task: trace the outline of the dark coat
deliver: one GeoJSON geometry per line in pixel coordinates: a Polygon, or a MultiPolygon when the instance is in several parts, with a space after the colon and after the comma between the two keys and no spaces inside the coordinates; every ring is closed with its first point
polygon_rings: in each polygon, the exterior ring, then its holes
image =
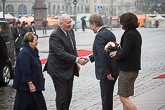
{"type": "Polygon", "coordinates": [[[25,35],[28,31],[28,27],[26,27],[22,29],[21,32],[21,38],[23,39],[25,35]]]}
{"type": "Polygon", "coordinates": [[[0,66],[1,66],[6,63],[7,63],[6,60],[9,60],[8,52],[7,51],[7,47],[5,42],[1,36],[0,37],[0,66]]]}
{"type": "Polygon", "coordinates": [[[49,53],[46,65],[44,70],[48,70],[46,71],[52,76],[59,77],[63,79],[69,79],[74,75],[79,76],[78,68],[76,63],[75,63],[77,56],[77,51],[75,45],[76,45],[75,38],[73,30],[69,31],[70,34],[73,41],[74,46],[74,50],[73,50],[71,41],[70,40],[65,34],[61,28],[59,27],[57,27],[52,33],[50,36],[49,43],[49,53]]]}
{"type": "Polygon", "coordinates": [[[13,88],[18,89],[16,90],[26,91],[30,91],[29,87],[27,83],[27,82],[32,81],[35,87],[36,87],[36,91],[40,91],[44,90],[44,80],[42,72],[42,65],[39,58],[38,54],[38,50],[37,49],[35,50],[28,45],[30,44],[25,43],[23,44],[23,48],[20,52],[17,58],[15,72],[14,77],[13,88]]]}
{"type": "Polygon", "coordinates": [[[119,68],[119,70],[126,71],[133,71],[140,70],[141,68],[141,49],[142,39],[140,33],[135,29],[130,29],[126,31],[125,31],[121,39],[121,44],[120,42],[121,49],[118,50],[115,58],[117,62],[117,64],[119,68]]]}
{"type": "Polygon", "coordinates": [[[104,27],[100,29],[95,38],[93,46],[93,55],[89,56],[91,62],[95,61],[95,68],[96,78],[99,80],[107,78],[107,74],[112,74],[112,76],[115,76],[119,74],[118,70],[117,69],[115,60],[109,56],[109,52],[108,54],[104,49],[105,45],[109,42],[111,41],[116,42],[116,39],[113,33],[104,27]]]}
{"type": "Polygon", "coordinates": [[[22,46],[22,40],[21,35],[21,31],[20,27],[16,27],[15,26],[13,35],[14,39],[14,42],[15,48],[21,48],[22,46]]]}
{"type": "Polygon", "coordinates": [[[32,33],[36,34],[36,30],[34,26],[29,26],[28,28],[28,32],[32,32],[32,33]]]}

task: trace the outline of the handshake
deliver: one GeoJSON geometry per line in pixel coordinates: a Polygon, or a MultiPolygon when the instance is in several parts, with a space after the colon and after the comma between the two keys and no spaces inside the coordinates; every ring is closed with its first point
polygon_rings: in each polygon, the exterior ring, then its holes
{"type": "Polygon", "coordinates": [[[90,60],[88,58],[80,57],[78,61],[79,64],[84,65],[90,60]]]}

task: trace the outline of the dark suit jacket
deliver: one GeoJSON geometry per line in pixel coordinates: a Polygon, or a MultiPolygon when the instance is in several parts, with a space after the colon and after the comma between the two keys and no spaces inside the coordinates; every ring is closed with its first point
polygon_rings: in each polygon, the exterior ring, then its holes
{"type": "Polygon", "coordinates": [[[121,49],[118,50],[115,58],[117,62],[117,64],[119,68],[119,70],[126,71],[133,71],[140,70],[141,68],[141,47],[142,41],[140,33],[135,29],[130,29],[126,31],[125,31],[121,39],[121,44],[120,42],[121,49]]]}
{"type": "Polygon", "coordinates": [[[32,32],[32,33],[36,34],[36,31],[34,26],[29,26],[28,28],[28,32],[32,32]]]}
{"type": "Polygon", "coordinates": [[[7,51],[7,47],[5,42],[1,36],[0,37],[0,67],[6,63],[7,63],[6,60],[9,60],[8,52],[7,51]]]}
{"type": "Polygon", "coordinates": [[[15,48],[21,48],[22,47],[22,43],[21,32],[20,27],[15,27],[14,29],[14,33],[13,34],[14,40],[15,48]],[[18,33],[18,31],[19,31],[19,32],[18,33]]]}
{"type": "Polygon", "coordinates": [[[45,66],[44,70],[48,70],[46,71],[52,76],[59,77],[65,79],[69,79],[74,75],[79,76],[78,67],[77,69],[77,64],[75,63],[77,56],[77,51],[75,45],[76,45],[75,40],[75,38],[73,30],[69,31],[70,34],[74,44],[74,50],[73,50],[71,42],[69,38],[68,38],[60,27],[57,27],[52,33],[50,36],[49,43],[49,53],[46,65],[45,66]]]}
{"type": "Polygon", "coordinates": [[[116,42],[116,39],[113,33],[104,27],[100,29],[95,38],[93,46],[93,55],[89,56],[91,62],[95,61],[95,68],[96,78],[99,80],[107,78],[107,74],[112,74],[112,76],[118,75],[118,71],[117,69],[115,60],[108,55],[110,54],[105,52],[107,51],[104,50],[105,45],[109,42],[111,41],[116,42]]]}

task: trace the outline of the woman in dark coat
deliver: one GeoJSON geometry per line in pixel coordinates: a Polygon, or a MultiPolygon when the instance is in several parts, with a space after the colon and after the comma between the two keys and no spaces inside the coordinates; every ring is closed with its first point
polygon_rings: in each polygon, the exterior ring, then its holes
{"type": "Polygon", "coordinates": [[[132,13],[126,13],[120,16],[120,23],[122,27],[125,31],[121,39],[121,43],[120,44],[121,48],[118,50],[110,53],[111,58],[112,57],[115,57],[117,64],[119,68],[119,72],[118,87],[118,94],[120,98],[120,100],[123,104],[123,110],[137,110],[136,106],[135,106],[129,98],[129,96],[133,96],[134,94],[134,83],[138,75],[139,71],[141,68],[141,47],[142,41],[140,33],[135,29],[138,28],[139,25],[137,17],[132,13]]]}
{"type": "Polygon", "coordinates": [[[45,100],[43,96],[42,92],[44,89],[44,80],[42,70],[42,66],[39,57],[37,48],[38,40],[37,36],[32,33],[33,32],[28,32],[24,37],[24,41],[23,48],[20,52],[17,58],[15,72],[14,77],[13,88],[17,89],[16,94],[14,106],[14,110],[47,110],[45,100]]]}

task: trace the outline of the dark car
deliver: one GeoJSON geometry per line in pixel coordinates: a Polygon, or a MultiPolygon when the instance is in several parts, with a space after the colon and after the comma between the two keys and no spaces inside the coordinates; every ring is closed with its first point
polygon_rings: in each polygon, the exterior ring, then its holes
{"type": "Polygon", "coordinates": [[[8,85],[8,82],[9,84],[11,78],[13,78],[14,69],[15,65],[15,60],[14,45],[14,40],[11,32],[7,21],[0,21],[0,24],[2,28],[2,33],[1,31],[0,35],[6,43],[8,53],[9,57],[9,61],[8,63],[3,65],[3,68],[0,72],[0,86],[4,86],[8,85]]]}

